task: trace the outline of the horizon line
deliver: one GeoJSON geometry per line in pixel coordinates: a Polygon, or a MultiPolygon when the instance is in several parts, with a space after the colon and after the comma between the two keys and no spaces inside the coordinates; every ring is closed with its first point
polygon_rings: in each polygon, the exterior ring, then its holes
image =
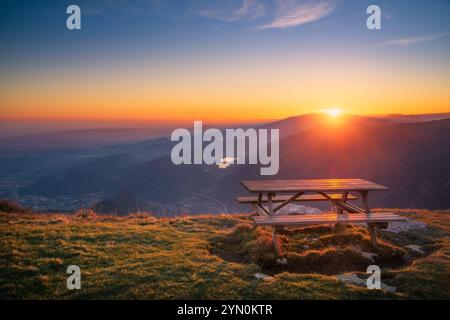
{"type": "MultiPolygon", "coordinates": [[[[59,122],[57,121],[66,122],[90,122],[113,123],[154,123],[168,124],[179,123],[183,123],[197,121],[202,121],[206,123],[221,123],[225,124],[230,123],[256,123],[268,121],[277,121],[294,117],[319,114],[324,114],[324,111],[315,111],[313,112],[308,112],[289,115],[284,117],[270,118],[250,119],[244,118],[240,120],[238,119],[223,120],[217,121],[208,117],[205,120],[197,119],[201,117],[197,117],[190,119],[183,119],[177,118],[173,119],[163,118],[119,118],[97,117],[69,117],[65,118],[61,117],[0,117],[0,121],[29,122],[59,122]]],[[[433,115],[450,115],[450,111],[446,112],[429,112],[407,113],[400,113],[396,112],[392,113],[367,113],[347,112],[342,109],[342,115],[350,115],[365,116],[369,117],[374,116],[376,117],[381,116],[410,116],[433,115]]]]}

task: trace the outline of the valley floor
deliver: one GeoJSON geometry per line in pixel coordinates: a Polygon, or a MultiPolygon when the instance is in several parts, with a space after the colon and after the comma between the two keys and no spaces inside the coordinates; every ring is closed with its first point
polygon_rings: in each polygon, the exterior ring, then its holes
{"type": "Polygon", "coordinates": [[[0,213],[0,299],[450,299],[450,211],[402,210],[389,210],[406,216],[417,223],[414,228],[380,230],[380,247],[375,250],[371,248],[367,231],[362,225],[336,228],[320,226],[282,230],[280,238],[288,260],[288,266],[275,266],[269,229],[253,227],[247,215],[216,215],[169,218],[155,218],[141,214],[124,217],[98,216],[91,214],[70,216],[56,215],[0,213]],[[365,287],[338,280],[337,275],[353,274],[363,279],[367,278],[366,268],[373,263],[381,267],[381,282],[396,290],[370,290],[365,287]],[[66,286],[68,265],[77,265],[81,268],[82,290],[68,290],[66,286]],[[268,280],[261,280],[254,277],[257,272],[273,276],[268,280]]]}

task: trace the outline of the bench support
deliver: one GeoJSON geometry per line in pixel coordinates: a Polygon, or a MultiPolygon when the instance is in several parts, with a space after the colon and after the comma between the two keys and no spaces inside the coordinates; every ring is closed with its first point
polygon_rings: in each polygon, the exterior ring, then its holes
{"type": "Polygon", "coordinates": [[[267,211],[261,204],[256,203],[254,204],[253,205],[255,210],[258,215],[263,216],[267,216],[269,215],[267,211]]]}
{"type": "MultiPolygon", "coordinates": [[[[272,238],[274,249],[276,254],[279,259],[278,260],[282,259],[283,254],[282,249],[278,241],[276,230],[277,232],[277,228],[276,226],[272,226],[272,238]]],[[[267,193],[268,207],[268,212],[269,216],[273,216],[274,212],[278,209],[276,207],[274,210],[272,198],[275,195],[271,193],[267,193]]]]}
{"type": "Polygon", "coordinates": [[[291,202],[293,202],[294,201],[304,193],[300,192],[292,196],[288,199],[287,199],[280,204],[276,207],[274,208],[274,212],[278,211],[279,210],[291,202]]]}
{"type": "MultiPolygon", "coordinates": [[[[341,202],[345,203],[347,200],[347,199],[349,192],[347,191],[343,193],[341,198],[341,202]]],[[[338,214],[342,214],[343,212],[343,208],[337,208],[337,212],[338,214]]],[[[332,202],[333,204],[333,201],[332,202]]]]}

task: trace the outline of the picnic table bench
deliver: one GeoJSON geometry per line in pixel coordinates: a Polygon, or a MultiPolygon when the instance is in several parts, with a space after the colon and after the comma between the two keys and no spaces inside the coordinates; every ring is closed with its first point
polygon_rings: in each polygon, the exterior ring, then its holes
{"type": "Polygon", "coordinates": [[[387,190],[388,188],[370,181],[362,179],[307,179],[303,180],[266,180],[242,181],[241,184],[251,193],[255,196],[243,196],[237,197],[238,202],[252,204],[258,216],[253,217],[256,226],[272,226],[272,235],[275,251],[280,258],[283,254],[277,240],[276,230],[277,226],[326,224],[344,224],[367,223],[372,245],[377,247],[377,241],[375,227],[386,225],[390,222],[407,220],[405,218],[395,214],[386,212],[371,212],[368,200],[369,192],[387,190]],[[334,213],[314,214],[274,215],[281,209],[290,203],[303,201],[330,201],[336,209],[334,213]],[[362,200],[362,208],[348,202],[359,198],[362,200]]]}

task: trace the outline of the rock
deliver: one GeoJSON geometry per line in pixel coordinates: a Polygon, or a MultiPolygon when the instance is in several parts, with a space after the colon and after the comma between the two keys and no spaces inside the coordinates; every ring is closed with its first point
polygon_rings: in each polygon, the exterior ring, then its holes
{"type": "Polygon", "coordinates": [[[288,263],[286,258],[280,258],[282,259],[277,259],[276,263],[274,264],[279,265],[287,265],[287,263],[288,263]]]}
{"type": "Polygon", "coordinates": [[[347,282],[348,282],[352,284],[363,286],[366,286],[366,282],[365,280],[358,277],[357,275],[353,274],[342,274],[335,277],[340,281],[347,282]]]}
{"type": "Polygon", "coordinates": [[[425,254],[425,252],[421,249],[423,248],[417,245],[406,245],[405,247],[417,253],[421,254],[425,254]]]}
{"type": "Polygon", "coordinates": [[[361,251],[361,255],[372,262],[376,261],[375,260],[374,258],[378,255],[374,253],[361,251]]]}
{"type": "Polygon", "coordinates": [[[391,293],[395,293],[396,291],[396,287],[392,287],[387,285],[383,283],[381,283],[381,289],[391,293]]]}
{"type": "Polygon", "coordinates": [[[398,222],[390,222],[388,228],[383,231],[385,231],[395,233],[417,230],[424,230],[427,228],[427,224],[417,221],[415,221],[408,219],[406,221],[398,222]]]}
{"type": "MultiPolygon", "coordinates": [[[[344,274],[336,276],[337,280],[344,282],[350,283],[356,285],[367,287],[367,284],[365,279],[363,279],[359,278],[356,274],[344,274]]],[[[384,290],[388,292],[395,293],[396,291],[396,287],[392,287],[385,284],[381,282],[380,286],[382,291],[383,290],[384,290]]]]}
{"type": "MultiPolygon", "coordinates": [[[[302,205],[292,204],[290,203],[282,208],[278,211],[273,214],[276,215],[281,215],[302,214],[319,214],[323,212],[319,209],[312,207],[302,205]]],[[[268,206],[264,206],[267,210],[268,210],[268,206]]]]}
{"type": "Polygon", "coordinates": [[[262,273],[257,273],[254,275],[256,279],[260,280],[269,281],[273,280],[273,277],[262,273]]]}

